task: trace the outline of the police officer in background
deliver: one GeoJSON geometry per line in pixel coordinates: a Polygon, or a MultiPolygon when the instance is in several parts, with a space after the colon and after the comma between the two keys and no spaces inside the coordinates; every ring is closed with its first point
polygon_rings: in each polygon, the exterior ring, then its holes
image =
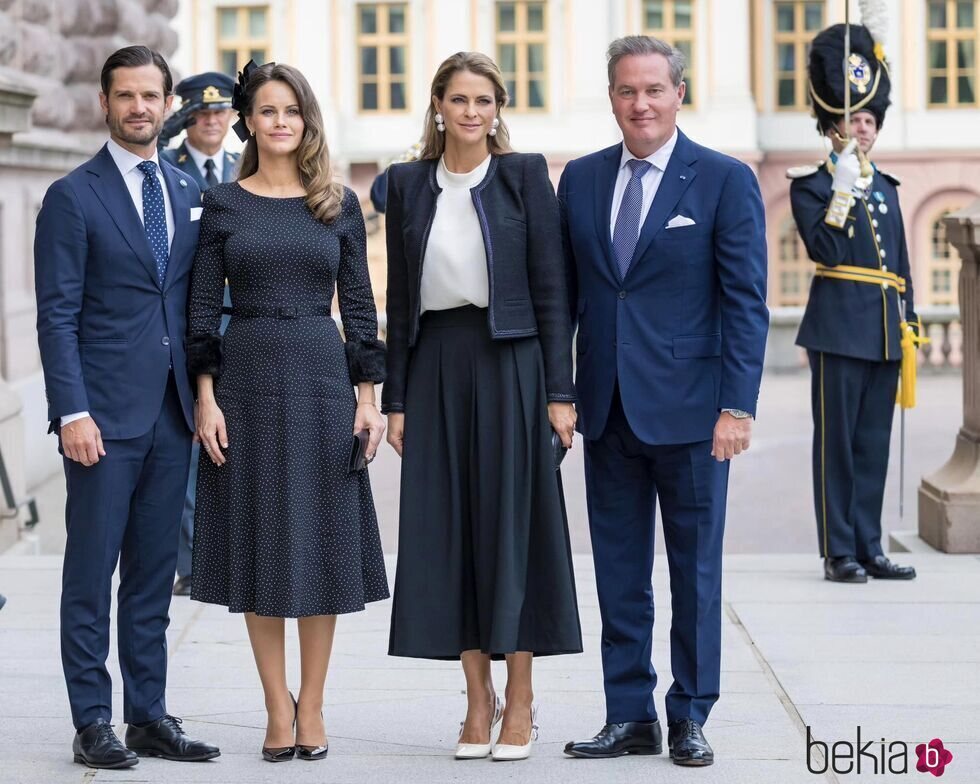
{"type": "MultiPolygon", "coordinates": [[[[175,91],[182,101],[179,117],[175,116],[176,124],[186,130],[186,138],[177,148],[165,151],[160,155],[193,178],[198,184],[202,193],[215,184],[234,181],[239,154],[223,150],[223,142],[228,132],[232,111],[231,102],[234,82],[230,76],[216,72],[208,72],[186,78],[176,86],[175,91]]],[[[195,443],[193,447],[180,531],[177,566],[177,578],[173,591],[174,595],[190,596],[192,583],[192,551],[197,475],[200,445],[195,443]]],[[[231,307],[226,287],[225,306],[231,307]]],[[[222,333],[228,321],[227,315],[222,324],[222,333]]],[[[172,132],[179,132],[180,127],[173,127],[172,132]]]]}
{"type": "Polygon", "coordinates": [[[895,565],[882,553],[881,518],[892,424],[902,355],[903,321],[917,330],[908,252],[895,177],[877,168],[867,159],[880,132],[889,102],[890,82],[882,51],[866,27],[851,24],[851,51],[844,80],[845,25],[837,24],[821,32],[812,42],[809,64],[810,92],[819,132],[830,139],[834,152],[820,165],[790,169],[792,212],[806,249],[817,267],[796,344],[806,347],[812,372],[813,450],[813,482],[818,539],[826,580],[864,584],[869,576],[881,579],[914,579],[914,568],[895,565]],[[850,89],[851,127],[845,127],[844,90],[850,89]]]}
{"type": "Polygon", "coordinates": [[[238,154],[223,150],[223,144],[228,132],[232,113],[231,103],[234,80],[225,74],[214,72],[207,72],[184,79],[175,88],[176,94],[181,98],[182,104],[179,114],[184,118],[185,140],[176,148],[162,153],[167,160],[194,178],[202,192],[213,185],[234,180],[238,154]]]}

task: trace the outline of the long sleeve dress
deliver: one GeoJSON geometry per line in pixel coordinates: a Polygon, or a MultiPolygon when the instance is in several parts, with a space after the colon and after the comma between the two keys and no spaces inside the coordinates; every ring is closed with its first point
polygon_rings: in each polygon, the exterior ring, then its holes
{"type": "Polygon", "coordinates": [[[356,194],[345,188],[341,212],[329,225],[316,220],[302,198],[268,198],[251,193],[235,182],[216,186],[205,194],[199,245],[193,271],[189,307],[188,358],[192,376],[209,373],[215,377],[215,396],[228,430],[227,462],[219,467],[202,451],[199,467],[193,553],[193,599],[225,605],[232,611],[279,617],[337,614],[361,610],[367,602],[388,598],[388,587],[368,472],[347,473],[356,403],[353,385],[364,381],[381,382],[384,374],[384,346],[377,338],[377,317],[367,270],[365,228],[356,194]],[[232,318],[223,337],[219,335],[224,285],[227,278],[233,304],[232,318]],[[336,283],[345,337],[329,313],[336,283]]]}

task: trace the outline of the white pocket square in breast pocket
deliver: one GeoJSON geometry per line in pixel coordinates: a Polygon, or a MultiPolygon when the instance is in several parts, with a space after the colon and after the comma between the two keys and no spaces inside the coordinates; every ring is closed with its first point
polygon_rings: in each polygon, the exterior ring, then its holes
{"type": "Polygon", "coordinates": [[[203,211],[203,207],[190,207],[190,221],[194,222],[200,220],[201,215],[203,211]]]}
{"type": "Polygon", "coordinates": [[[666,226],[667,229],[671,229],[695,225],[696,222],[692,219],[686,216],[678,214],[669,221],[666,226]]]}

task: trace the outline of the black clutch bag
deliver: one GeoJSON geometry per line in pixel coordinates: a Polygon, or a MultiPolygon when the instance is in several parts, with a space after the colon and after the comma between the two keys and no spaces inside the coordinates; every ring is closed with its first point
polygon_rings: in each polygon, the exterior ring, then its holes
{"type": "Polygon", "coordinates": [[[555,470],[557,471],[568,450],[568,448],[564,446],[558,433],[552,430],[552,436],[551,440],[554,465],[555,470]]]}
{"type": "Polygon", "coordinates": [[[366,453],[369,441],[369,430],[361,430],[353,434],[352,439],[348,470],[351,473],[363,470],[368,464],[366,453]]]}

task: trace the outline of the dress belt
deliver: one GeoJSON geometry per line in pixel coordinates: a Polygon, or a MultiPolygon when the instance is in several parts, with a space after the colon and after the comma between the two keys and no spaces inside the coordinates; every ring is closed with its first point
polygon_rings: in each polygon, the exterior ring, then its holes
{"type": "Polygon", "coordinates": [[[904,293],[906,289],[905,279],[892,272],[878,269],[846,265],[839,265],[831,267],[816,263],[815,276],[824,278],[873,284],[886,288],[894,288],[900,293],[904,293]]]}
{"type": "Polygon", "coordinates": [[[234,307],[229,310],[232,317],[243,318],[262,318],[293,319],[302,317],[323,316],[330,317],[332,313],[331,304],[317,304],[319,305],[283,306],[252,306],[234,307]]]}

